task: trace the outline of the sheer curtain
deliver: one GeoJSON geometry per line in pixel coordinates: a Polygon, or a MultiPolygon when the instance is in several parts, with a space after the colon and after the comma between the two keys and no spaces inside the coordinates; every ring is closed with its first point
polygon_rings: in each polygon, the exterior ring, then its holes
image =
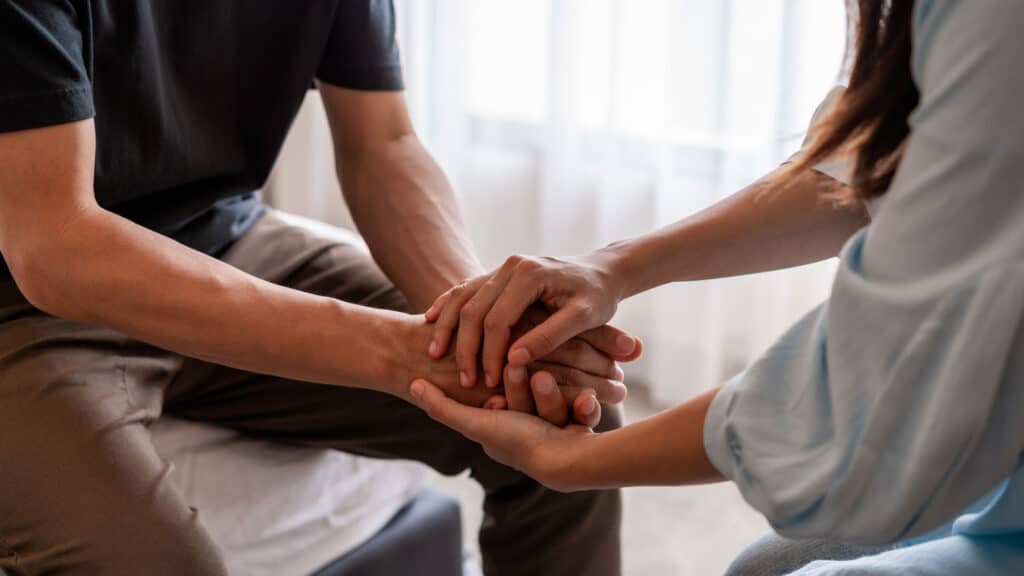
{"type": "MultiPolygon", "coordinates": [[[[496,267],[510,253],[570,255],[671,223],[732,193],[772,169],[797,147],[814,107],[835,81],[845,41],[844,3],[839,0],[396,0],[409,101],[419,133],[454,182],[473,239],[485,264],[496,267]]],[[[646,358],[626,371],[632,385],[647,385],[656,402],[674,403],[723,380],[743,367],[800,315],[826,296],[833,268],[827,263],[787,271],[662,288],[623,304],[614,322],[645,339],[646,358]]],[[[326,127],[318,103],[308,102],[296,124],[271,184],[272,201],[285,208],[340,224],[347,222],[334,185],[326,127]]]]}

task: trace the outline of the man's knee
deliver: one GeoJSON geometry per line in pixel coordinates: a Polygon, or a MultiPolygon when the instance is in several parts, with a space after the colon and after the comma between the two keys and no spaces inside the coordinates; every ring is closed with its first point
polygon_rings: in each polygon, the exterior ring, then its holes
{"type": "Polygon", "coordinates": [[[617,429],[622,427],[624,423],[624,411],[622,405],[614,405],[602,404],[602,418],[598,425],[595,429],[600,432],[606,432],[617,429]]]}

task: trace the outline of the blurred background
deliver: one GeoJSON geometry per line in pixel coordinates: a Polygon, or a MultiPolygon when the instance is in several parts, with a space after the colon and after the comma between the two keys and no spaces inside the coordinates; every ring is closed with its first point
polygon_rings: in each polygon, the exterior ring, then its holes
{"type": "MultiPolygon", "coordinates": [[[[845,43],[845,3],[839,0],[395,0],[408,100],[419,135],[451,178],[475,245],[485,265],[495,267],[512,253],[572,255],[676,221],[742,188],[774,168],[798,148],[814,108],[836,82],[845,43]]],[[[682,401],[738,372],[796,319],[826,296],[835,264],[829,262],[780,272],[662,288],[623,304],[614,322],[645,340],[646,358],[625,368],[632,395],[626,410],[631,421],[682,401]]],[[[719,574],[739,549],[768,528],[729,485],[717,487],[627,490],[625,532],[627,574],[719,574]]],[[[317,93],[311,92],[294,126],[266,191],[267,200],[281,209],[352,228],[336,184],[329,133],[317,93]]],[[[479,495],[467,480],[444,481],[464,499],[468,543],[474,539],[479,495]]]]}

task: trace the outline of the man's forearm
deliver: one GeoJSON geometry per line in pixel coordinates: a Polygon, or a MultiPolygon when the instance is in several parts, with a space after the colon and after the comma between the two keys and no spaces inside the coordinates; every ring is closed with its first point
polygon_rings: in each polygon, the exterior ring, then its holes
{"type": "Polygon", "coordinates": [[[668,282],[700,280],[755,273],[806,264],[834,256],[849,237],[869,221],[866,212],[860,206],[837,206],[826,198],[826,191],[841,184],[811,169],[784,182],[778,182],[771,175],[728,198],[680,222],[637,238],[613,244],[597,253],[613,261],[624,281],[622,297],[627,297],[668,282]]]}
{"type": "Polygon", "coordinates": [[[339,169],[347,203],[355,221],[381,268],[406,295],[415,310],[424,310],[445,290],[463,279],[480,274],[483,270],[473,251],[460,215],[453,191],[446,177],[416,137],[410,134],[370,148],[362,149],[343,160],[339,169]]]}
{"type": "Polygon", "coordinates": [[[136,338],[182,354],[246,370],[309,381],[371,388],[403,395],[409,376],[399,377],[401,360],[388,352],[406,322],[404,315],[364,308],[270,284],[96,207],[84,210],[62,228],[60,242],[48,241],[35,254],[34,262],[18,266],[16,277],[30,300],[50,313],[76,320],[108,326],[136,338]]]}

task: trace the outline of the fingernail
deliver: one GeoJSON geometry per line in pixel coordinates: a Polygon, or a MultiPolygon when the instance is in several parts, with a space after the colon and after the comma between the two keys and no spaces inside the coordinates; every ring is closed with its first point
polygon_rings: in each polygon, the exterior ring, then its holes
{"type": "Polygon", "coordinates": [[[537,378],[535,384],[537,388],[539,393],[546,394],[551,394],[555,392],[555,384],[550,377],[546,378],[542,377],[541,378],[537,378]]]}
{"type": "Polygon", "coordinates": [[[620,382],[624,380],[625,376],[624,371],[619,366],[615,366],[615,380],[620,381],[620,382]]]}
{"type": "Polygon", "coordinates": [[[471,384],[469,376],[466,372],[462,371],[459,376],[461,386],[467,388],[471,386],[471,384]]]}
{"type": "Polygon", "coordinates": [[[509,352],[509,362],[520,366],[527,365],[530,361],[530,354],[528,350],[524,348],[518,348],[509,352]]]}
{"type": "Polygon", "coordinates": [[[627,354],[632,353],[636,346],[635,340],[632,338],[624,334],[621,334],[617,337],[616,344],[620,352],[627,354]]]}
{"type": "Polygon", "coordinates": [[[437,354],[437,350],[439,345],[437,341],[431,341],[430,345],[429,346],[428,353],[432,356],[436,356],[437,354]]]}
{"type": "Polygon", "coordinates": [[[583,399],[581,410],[584,415],[590,415],[594,413],[596,409],[597,405],[596,400],[592,397],[588,395],[583,399]]]}
{"type": "Polygon", "coordinates": [[[494,388],[495,386],[493,379],[490,374],[485,374],[485,383],[486,387],[490,388],[494,388]]]}
{"type": "Polygon", "coordinates": [[[419,400],[422,398],[424,391],[424,387],[422,383],[423,382],[415,381],[410,385],[410,393],[415,399],[419,400]]]}
{"type": "Polygon", "coordinates": [[[508,372],[509,380],[514,383],[518,384],[525,383],[527,376],[527,372],[525,367],[519,366],[511,366],[508,372]]]}

